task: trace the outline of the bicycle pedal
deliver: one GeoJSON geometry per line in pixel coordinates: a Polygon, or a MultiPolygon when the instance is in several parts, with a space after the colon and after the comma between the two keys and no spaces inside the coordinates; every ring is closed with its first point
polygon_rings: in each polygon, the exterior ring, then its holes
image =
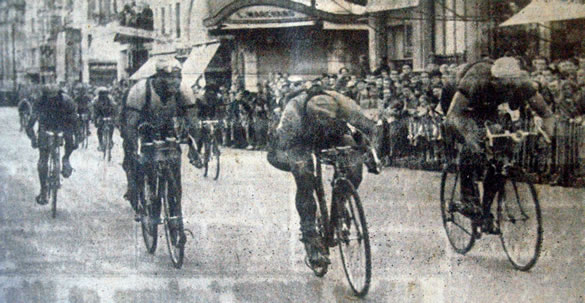
{"type": "Polygon", "coordinates": [[[194,234],[190,229],[186,229],[184,228],[183,230],[184,232],[189,234],[191,237],[192,238],[194,238],[194,234]]]}

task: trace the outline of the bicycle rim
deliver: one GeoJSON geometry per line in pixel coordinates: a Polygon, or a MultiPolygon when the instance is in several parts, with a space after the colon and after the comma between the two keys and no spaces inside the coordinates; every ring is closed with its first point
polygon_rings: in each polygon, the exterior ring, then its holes
{"type": "Polygon", "coordinates": [[[440,191],[441,213],[444,227],[448,238],[451,245],[456,252],[460,254],[466,254],[473,247],[475,240],[474,226],[472,220],[459,212],[456,208],[456,204],[462,205],[459,172],[445,169],[442,174],[440,191]]]}
{"type": "Polygon", "coordinates": [[[204,165],[204,177],[206,177],[208,176],[209,164],[210,161],[212,156],[210,149],[210,143],[208,142],[207,141],[204,145],[204,154],[203,152],[204,158],[203,157],[204,165]]]}
{"type": "Polygon", "coordinates": [[[171,214],[171,205],[177,203],[181,202],[176,200],[174,181],[170,174],[167,174],[169,180],[163,183],[161,187],[162,199],[165,217],[164,222],[166,240],[171,260],[175,268],[179,269],[182,267],[184,255],[184,243],[181,243],[182,237],[184,237],[184,233],[182,229],[182,222],[178,221],[175,225],[171,224],[171,220],[182,220],[181,214],[171,214]]]}
{"type": "Polygon", "coordinates": [[[137,194],[137,198],[139,199],[139,203],[141,218],[141,226],[144,242],[148,252],[153,255],[156,250],[158,237],[158,225],[156,221],[159,219],[160,215],[155,213],[155,208],[154,204],[158,201],[153,201],[156,196],[152,191],[149,185],[149,179],[147,174],[145,174],[138,193],[137,194]],[[148,201],[152,201],[153,203],[148,203],[148,201]]]}
{"type": "MultiPolygon", "coordinates": [[[[316,192],[316,200],[318,203],[316,214],[316,221],[317,231],[326,250],[328,251],[329,247],[327,239],[327,233],[328,219],[327,206],[324,197],[320,197],[316,192]]],[[[328,271],[328,265],[324,264],[320,266],[313,266],[307,262],[308,266],[313,270],[314,274],[318,277],[323,277],[328,271]]],[[[321,184],[316,186],[322,186],[322,182],[321,184]]]]}
{"type": "Polygon", "coordinates": [[[215,173],[214,180],[216,180],[219,178],[220,168],[220,151],[218,145],[216,141],[215,140],[212,146],[213,146],[211,152],[212,153],[216,163],[215,173]]]}
{"type": "Polygon", "coordinates": [[[534,266],[540,255],[543,233],[541,211],[536,191],[533,184],[508,180],[498,195],[498,223],[501,231],[500,237],[503,248],[509,260],[516,269],[523,271],[528,271],[534,266]]]}
{"type": "Polygon", "coordinates": [[[106,135],[107,142],[106,145],[107,157],[107,161],[109,162],[111,161],[111,157],[112,141],[111,135],[109,134],[109,130],[108,128],[108,133],[106,135]]]}
{"type": "Polygon", "coordinates": [[[48,194],[47,196],[51,203],[51,215],[53,219],[56,218],[57,208],[57,202],[58,180],[59,176],[58,165],[55,160],[55,155],[52,155],[48,162],[50,163],[48,171],[49,176],[47,180],[49,184],[48,189],[48,194]]]}
{"type": "Polygon", "coordinates": [[[337,229],[336,231],[340,254],[342,260],[344,271],[351,288],[357,297],[364,297],[368,292],[371,280],[371,252],[366,220],[359,196],[352,184],[348,181],[340,181],[334,187],[333,194],[338,202],[337,229]]]}

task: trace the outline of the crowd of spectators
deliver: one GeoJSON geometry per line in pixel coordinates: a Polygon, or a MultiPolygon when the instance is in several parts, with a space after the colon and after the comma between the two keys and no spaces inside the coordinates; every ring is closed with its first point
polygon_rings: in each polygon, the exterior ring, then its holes
{"type": "MultiPolygon", "coordinates": [[[[430,65],[426,70],[414,71],[406,64],[397,69],[391,69],[383,59],[376,70],[371,71],[366,66],[353,72],[343,67],[335,74],[324,74],[308,83],[321,86],[326,90],[335,90],[353,98],[368,117],[377,122],[382,134],[378,146],[379,155],[386,165],[425,169],[440,169],[443,162],[443,143],[440,128],[456,89],[457,74],[462,70],[463,65],[430,65]]],[[[585,163],[585,59],[574,59],[549,63],[545,58],[535,58],[526,65],[531,77],[539,86],[539,90],[556,115],[557,123],[552,146],[530,141],[525,142],[517,158],[526,169],[539,177],[542,182],[566,185],[584,185],[585,163]]],[[[262,150],[269,144],[269,132],[276,127],[283,110],[291,95],[307,86],[308,82],[286,73],[274,72],[258,83],[255,93],[245,89],[241,76],[235,74],[228,85],[207,84],[205,93],[211,95],[220,105],[209,117],[226,121],[218,134],[219,141],[225,146],[236,148],[262,150]]],[[[501,124],[511,131],[519,129],[529,130],[537,123],[528,107],[513,111],[508,106],[500,106],[501,124]]],[[[91,100],[96,87],[86,84],[71,84],[63,83],[62,88],[76,100],[82,95],[91,100]]],[[[131,84],[124,81],[114,82],[109,88],[112,99],[120,105],[131,84]]],[[[37,89],[32,87],[23,91],[21,97],[38,98],[37,89]]],[[[194,86],[195,94],[200,87],[194,86]]]]}
{"type": "MultiPolygon", "coordinates": [[[[362,109],[367,116],[378,122],[382,135],[379,144],[379,154],[386,165],[425,169],[440,169],[443,162],[443,143],[440,128],[456,89],[457,74],[462,70],[464,65],[449,64],[431,65],[425,70],[415,71],[407,64],[397,69],[391,69],[383,59],[374,71],[362,69],[353,72],[343,67],[335,74],[325,74],[311,82],[326,89],[338,91],[352,98],[362,109]]],[[[585,175],[585,140],[584,134],[585,94],[585,60],[567,60],[550,63],[542,58],[535,58],[525,66],[557,117],[558,122],[552,146],[546,146],[527,140],[517,156],[519,161],[542,182],[565,185],[572,185],[585,175]]],[[[285,73],[275,72],[268,75],[266,80],[259,82],[255,93],[245,90],[238,75],[233,76],[231,87],[223,86],[218,89],[218,96],[223,104],[230,104],[220,116],[230,123],[221,137],[226,145],[250,149],[262,149],[267,144],[269,130],[275,126],[291,92],[301,89],[307,84],[299,78],[285,73]]],[[[505,105],[500,107],[501,124],[513,131],[520,129],[529,130],[534,127],[535,121],[529,107],[514,111],[505,105]]]]}

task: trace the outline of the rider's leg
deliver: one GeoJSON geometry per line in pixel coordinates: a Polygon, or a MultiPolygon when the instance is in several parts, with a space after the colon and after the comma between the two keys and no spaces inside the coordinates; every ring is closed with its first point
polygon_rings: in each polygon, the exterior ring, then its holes
{"type": "Polygon", "coordinates": [[[461,196],[463,205],[466,209],[462,211],[468,215],[477,215],[481,212],[479,197],[475,189],[474,178],[478,163],[471,152],[467,149],[464,148],[460,154],[460,178],[461,196]]]}
{"type": "Polygon", "coordinates": [[[482,203],[483,211],[484,216],[485,214],[484,227],[485,231],[493,233],[498,233],[497,228],[494,223],[494,217],[491,212],[491,208],[495,197],[497,193],[504,185],[505,179],[499,177],[495,175],[494,169],[489,169],[486,177],[483,183],[484,189],[484,194],[482,203]]]}
{"type": "Polygon", "coordinates": [[[98,142],[99,142],[98,150],[102,151],[104,147],[103,136],[103,127],[99,126],[97,129],[98,142]]]}
{"type": "Polygon", "coordinates": [[[37,203],[43,205],[49,203],[46,196],[47,190],[47,185],[48,163],[49,151],[45,145],[39,145],[39,158],[37,163],[37,167],[40,184],[40,192],[36,199],[37,203]]]}
{"type": "Polygon", "coordinates": [[[299,214],[302,237],[301,240],[304,244],[308,259],[313,264],[326,264],[330,263],[323,245],[316,228],[316,214],[317,206],[313,195],[315,178],[313,174],[313,163],[310,158],[310,153],[303,154],[298,151],[293,158],[297,160],[291,166],[297,189],[295,200],[296,200],[296,207],[299,214]]]}
{"type": "Polygon", "coordinates": [[[75,149],[76,149],[76,145],[74,140],[73,133],[72,131],[66,131],[64,134],[65,145],[64,152],[62,159],[63,164],[62,165],[62,175],[66,178],[70,177],[72,173],[73,169],[71,165],[69,160],[70,156],[75,149]]]}

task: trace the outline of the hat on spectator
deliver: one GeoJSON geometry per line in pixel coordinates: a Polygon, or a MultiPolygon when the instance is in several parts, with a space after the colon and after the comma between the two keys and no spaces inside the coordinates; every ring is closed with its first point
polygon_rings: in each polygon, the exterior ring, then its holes
{"type": "Polygon", "coordinates": [[[98,87],[96,90],[96,94],[104,94],[108,93],[108,89],[105,87],[98,87]]]}
{"type": "Polygon", "coordinates": [[[510,57],[503,57],[496,60],[491,68],[491,72],[494,77],[499,78],[505,78],[510,79],[523,78],[527,76],[527,73],[521,69],[520,65],[517,59],[510,57]]]}
{"type": "Polygon", "coordinates": [[[302,82],[304,80],[299,76],[293,76],[295,75],[288,77],[288,81],[294,83],[298,82],[302,82]]]}

